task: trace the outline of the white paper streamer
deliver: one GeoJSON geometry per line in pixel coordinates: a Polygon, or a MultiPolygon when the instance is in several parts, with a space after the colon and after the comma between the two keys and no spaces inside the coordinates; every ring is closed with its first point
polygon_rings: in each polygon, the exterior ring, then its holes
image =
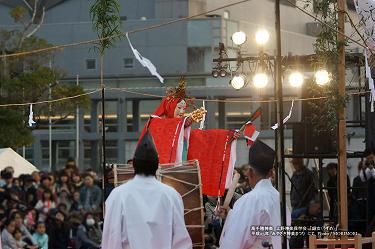
{"type": "MultiPolygon", "coordinates": [[[[205,120],[206,114],[204,114],[202,120],[201,120],[199,129],[202,130],[204,127],[205,120]]],[[[205,110],[205,102],[203,99],[203,107],[205,110]]]]}
{"type": "Polygon", "coordinates": [[[375,90],[374,81],[371,74],[371,70],[369,65],[368,63],[368,59],[367,50],[364,51],[365,57],[365,71],[366,77],[368,80],[368,84],[370,92],[371,93],[370,96],[369,100],[371,104],[370,109],[371,112],[374,112],[375,94],[375,90]]]}
{"type": "Polygon", "coordinates": [[[157,77],[161,83],[164,83],[164,80],[157,71],[156,68],[150,60],[144,57],[140,54],[138,50],[135,49],[132,45],[128,36],[128,33],[126,33],[126,36],[130,46],[136,58],[143,66],[143,67],[147,67],[151,74],[157,77]]]}
{"type": "Polygon", "coordinates": [[[33,117],[32,104],[30,105],[29,120],[28,121],[29,127],[30,127],[34,126],[32,125],[36,123],[33,119],[33,117]]]}
{"type": "MultiPolygon", "coordinates": [[[[290,118],[291,117],[294,103],[294,100],[292,100],[292,102],[291,107],[289,113],[283,120],[283,124],[285,124],[290,118]]],[[[274,131],[275,130],[279,127],[279,125],[277,122],[275,125],[271,127],[274,131]]]]}
{"type": "MultiPolygon", "coordinates": [[[[363,29],[363,36],[365,40],[366,46],[373,49],[375,48],[375,0],[353,0],[354,4],[355,4],[356,10],[360,20],[360,24],[362,25],[363,29]]],[[[375,94],[374,80],[372,78],[371,71],[370,67],[368,63],[368,59],[367,48],[364,52],[365,58],[365,75],[368,80],[369,88],[370,92],[371,92],[369,100],[371,104],[371,112],[374,112],[375,94]]]]}
{"type": "Polygon", "coordinates": [[[253,142],[255,142],[255,141],[258,137],[260,133],[259,131],[255,130],[251,137],[245,136],[244,137],[249,140],[253,142]]]}

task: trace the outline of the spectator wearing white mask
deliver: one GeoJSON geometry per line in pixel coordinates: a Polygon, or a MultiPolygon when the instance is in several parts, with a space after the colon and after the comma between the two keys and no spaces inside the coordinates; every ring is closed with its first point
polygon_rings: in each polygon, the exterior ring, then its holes
{"type": "Polygon", "coordinates": [[[102,236],[102,232],[97,224],[92,213],[87,213],[84,218],[83,222],[82,223],[78,228],[76,238],[76,248],[79,249],[93,249],[100,248],[100,241],[102,236]]]}

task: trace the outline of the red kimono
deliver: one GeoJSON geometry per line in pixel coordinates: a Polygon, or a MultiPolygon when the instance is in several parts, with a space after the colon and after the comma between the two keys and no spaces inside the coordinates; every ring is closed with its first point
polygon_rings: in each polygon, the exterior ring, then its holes
{"type": "Polygon", "coordinates": [[[236,159],[236,139],[231,143],[226,142],[233,136],[233,132],[221,129],[201,130],[192,130],[190,133],[190,127],[185,128],[185,118],[174,118],[174,110],[181,99],[174,99],[169,97],[164,99],[158,108],[151,117],[143,132],[148,128],[152,135],[159,155],[160,164],[172,163],[179,164],[182,162],[184,147],[184,141],[187,149],[187,160],[198,160],[200,166],[201,174],[202,190],[203,194],[211,196],[223,196],[225,189],[230,186],[232,179],[234,166],[236,159]]]}

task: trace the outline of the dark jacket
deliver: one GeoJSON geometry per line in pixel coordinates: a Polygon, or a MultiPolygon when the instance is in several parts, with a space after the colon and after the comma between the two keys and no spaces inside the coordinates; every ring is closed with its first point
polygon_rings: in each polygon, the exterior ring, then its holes
{"type": "Polygon", "coordinates": [[[367,199],[367,183],[362,181],[360,177],[361,176],[356,176],[353,181],[353,185],[352,186],[353,188],[352,193],[353,197],[357,200],[362,199],[364,200],[367,199]]]}
{"type": "Polygon", "coordinates": [[[46,231],[49,237],[49,248],[58,249],[67,249],[69,244],[69,227],[67,223],[65,222],[57,222],[56,219],[52,218],[48,218],[46,222],[46,231]]]}
{"type": "Polygon", "coordinates": [[[80,225],[78,228],[76,236],[76,245],[77,249],[82,248],[100,248],[101,231],[94,227],[93,227],[89,229],[84,226],[85,225],[80,225]]]}
{"type": "MultiPolygon", "coordinates": [[[[336,177],[330,177],[328,181],[327,182],[327,187],[329,199],[330,206],[329,217],[336,220],[338,215],[338,184],[337,186],[338,175],[334,176],[336,177]]],[[[350,196],[350,180],[348,176],[347,177],[347,185],[348,199],[350,196]]]]}
{"type": "Polygon", "coordinates": [[[317,193],[317,189],[314,180],[313,172],[306,167],[302,169],[294,172],[291,179],[291,190],[290,195],[291,203],[293,210],[298,208],[307,207],[310,201],[314,199],[317,193]]]}
{"type": "Polygon", "coordinates": [[[100,188],[98,186],[94,185],[91,187],[84,186],[81,188],[80,195],[80,201],[86,211],[90,211],[93,212],[97,210],[101,203],[102,199],[102,192],[100,188]],[[89,194],[89,206],[86,206],[86,199],[89,194]]]}

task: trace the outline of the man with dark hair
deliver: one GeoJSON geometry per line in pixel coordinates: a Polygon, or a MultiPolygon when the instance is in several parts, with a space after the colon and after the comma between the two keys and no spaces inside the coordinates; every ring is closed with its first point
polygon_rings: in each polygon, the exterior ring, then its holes
{"type": "Polygon", "coordinates": [[[172,188],[156,180],[155,175],[158,168],[159,161],[157,152],[152,137],[148,131],[147,131],[140,141],[134,155],[133,165],[135,173],[135,177],[126,183],[114,189],[111,193],[106,202],[106,213],[104,221],[102,244],[102,249],[120,249],[124,248],[141,249],[151,249],[155,248],[172,249],[192,249],[192,243],[185,226],[184,217],[184,209],[181,196],[172,188]]]}
{"type": "MultiPolygon", "coordinates": [[[[329,213],[329,217],[336,222],[337,222],[338,212],[338,183],[338,171],[337,173],[338,168],[338,164],[336,163],[330,163],[326,166],[329,178],[327,182],[327,187],[329,199],[330,208],[329,213]]],[[[348,197],[350,197],[350,180],[348,175],[347,177],[347,185],[348,197]]]]}
{"type": "Polygon", "coordinates": [[[367,208],[368,212],[367,216],[369,221],[373,221],[375,214],[375,152],[373,148],[366,148],[365,152],[364,150],[364,155],[366,159],[362,168],[362,170],[360,173],[360,177],[362,181],[366,183],[367,187],[367,208]]]}
{"type": "Polygon", "coordinates": [[[314,180],[314,176],[313,172],[304,165],[303,158],[293,158],[291,161],[292,167],[293,165],[294,171],[291,180],[291,190],[290,194],[291,204],[293,210],[301,208],[308,206],[309,202],[315,198],[317,194],[317,189],[314,180]]]}
{"type": "Polygon", "coordinates": [[[46,221],[46,231],[48,235],[49,239],[48,244],[48,248],[59,249],[64,249],[68,248],[69,238],[69,224],[66,222],[64,213],[56,209],[51,209],[49,213],[48,217],[46,221]]]}
{"type": "MultiPolygon", "coordinates": [[[[279,192],[273,187],[270,179],[274,163],[275,155],[275,151],[261,141],[257,140],[249,149],[249,161],[250,169],[248,172],[248,179],[252,190],[248,193],[242,196],[234,205],[233,209],[229,212],[220,240],[220,249],[235,249],[262,248],[262,242],[272,240],[273,249],[280,249],[281,245],[281,238],[278,236],[271,236],[271,234],[266,234],[256,235],[255,231],[265,227],[273,227],[273,232],[279,227],[281,222],[279,198],[279,192]]],[[[290,215],[287,210],[287,225],[290,224],[290,215]]]]}
{"type": "Polygon", "coordinates": [[[94,180],[92,176],[93,175],[87,174],[86,175],[84,179],[84,186],[81,188],[80,193],[80,200],[82,204],[85,211],[91,212],[95,212],[99,210],[100,209],[100,205],[102,201],[102,194],[101,190],[98,186],[94,184],[94,180]]]}

